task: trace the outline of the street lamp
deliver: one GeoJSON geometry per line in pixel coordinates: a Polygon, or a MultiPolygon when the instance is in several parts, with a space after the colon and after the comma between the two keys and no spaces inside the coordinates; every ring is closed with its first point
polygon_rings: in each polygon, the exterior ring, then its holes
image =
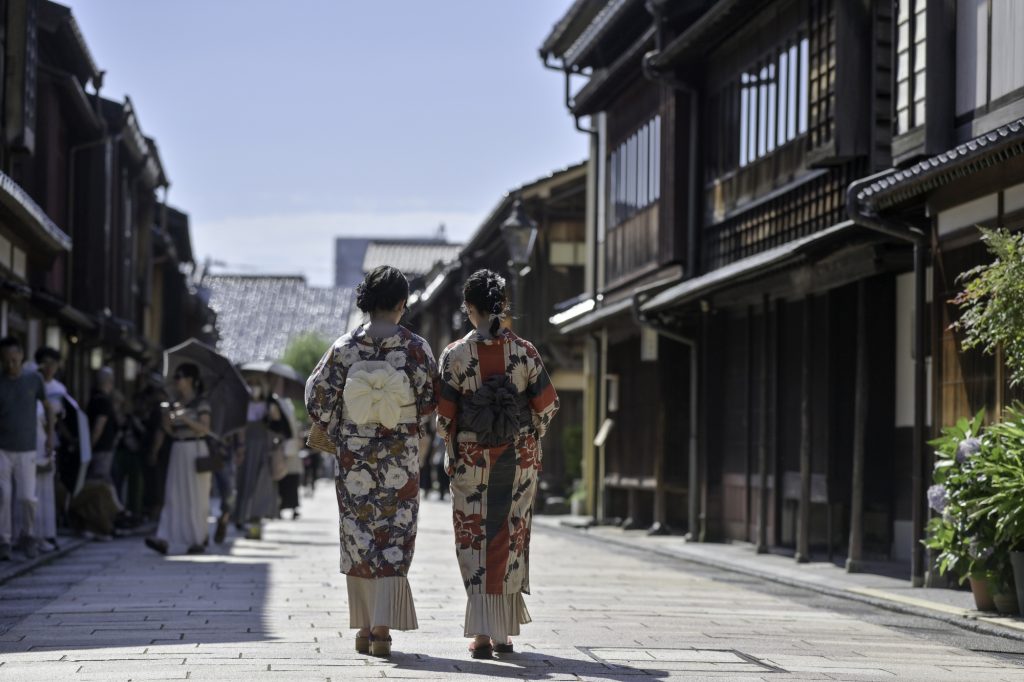
{"type": "Polygon", "coordinates": [[[531,254],[535,244],[538,230],[535,222],[529,218],[524,209],[521,199],[517,197],[506,220],[501,226],[501,232],[509,252],[509,265],[516,274],[523,275],[527,274],[531,254]]]}

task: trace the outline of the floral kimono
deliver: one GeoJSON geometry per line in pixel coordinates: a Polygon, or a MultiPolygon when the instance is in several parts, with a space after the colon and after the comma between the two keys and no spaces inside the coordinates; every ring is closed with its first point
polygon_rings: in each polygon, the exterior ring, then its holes
{"type": "Polygon", "coordinates": [[[440,359],[441,374],[438,405],[438,431],[450,445],[447,466],[451,480],[457,558],[468,597],[465,624],[465,636],[486,635],[500,644],[519,632],[519,625],[531,622],[521,593],[529,593],[529,543],[533,508],[542,461],[540,440],[559,407],[558,397],[535,347],[504,328],[493,339],[485,338],[475,331],[446,348],[440,359]]]}
{"type": "Polygon", "coordinates": [[[322,428],[337,447],[338,472],[336,487],[340,518],[340,570],[347,575],[351,627],[387,626],[401,630],[416,629],[417,623],[407,576],[415,547],[419,496],[419,443],[426,421],[435,410],[436,364],[426,341],[401,326],[393,336],[374,340],[361,327],[335,341],[306,382],[306,406],[311,420],[322,428]]]}

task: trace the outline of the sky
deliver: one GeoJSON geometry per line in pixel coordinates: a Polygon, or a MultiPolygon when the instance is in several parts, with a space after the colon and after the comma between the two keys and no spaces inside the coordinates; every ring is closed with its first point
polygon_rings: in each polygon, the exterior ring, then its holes
{"type": "Polygon", "coordinates": [[[190,214],[195,256],[221,264],[215,271],[305,274],[312,285],[333,284],[333,243],[336,236],[429,236],[444,222],[450,240],[465,241],[508,190],[586,158],[587,138],[576,131],[563,102],[563,75],[543,68],[536,50],[571,0],[293,0],[70,0],[69,4],[98,66],[106,72],[101,95],[113,99],[132,98],[143,132],[156,140],[170,182],[169,203],[190,214]]]}

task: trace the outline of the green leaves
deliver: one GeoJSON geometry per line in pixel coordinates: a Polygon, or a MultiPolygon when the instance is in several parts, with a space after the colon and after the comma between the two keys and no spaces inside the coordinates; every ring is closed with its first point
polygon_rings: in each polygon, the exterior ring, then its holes
{"type": "Polygon", "coordinates": [[[985,412],[980,412],[972,419],[961,419],[953,426],[944,428],[941,436],[931,441],[936,458],[933,475],[936,483],[944,487],[947,501],[941,515],[930,519],[924,544],[937,552],[936,562],[940,573],[953,572],[963,580],[970,575],[982,573],[1005,584],[1010,573],[1009,551],[1024,547],[1024,411],[1024,406],[1017,405],[1006,409],[1001,422],[983,428],[985,412]]]}
{"type": "Polygon", "coordinates": [[[967,270],[958,277],[958,281],[965,283],[965,288],[952,302],[961,308],[961,318],[952,326],[965,334],[962,343],[964,349],[979,348],[989,354],[994,354],[999,347],[1003,349],[1011,387],[1024,382],[1024,233],[1011,233],[1004,229],[991,230],[980,227],[982,238],[994,259],[991,263],[967,270]]]}

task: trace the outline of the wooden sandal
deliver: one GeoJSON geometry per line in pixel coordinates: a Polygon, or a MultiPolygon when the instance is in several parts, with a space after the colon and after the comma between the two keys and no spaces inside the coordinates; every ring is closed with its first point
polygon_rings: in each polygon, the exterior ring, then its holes
{"type": "Polygon", "coordinates": [[[493,648],[490,642],[486,644],[481,644],[474,641],[469,646],[469,651],[472,659],[488,659],[492,658],[493,648]]]}
{"type": "Polygon", "coordinates": [[[513,653],[514,651],[513,642],[507,641],[504,643],[497,643],[492,640],[492,648],[495,653],[503,653],[501,654],[513,653]]]}
{"type": "Polygon", "coordinates": [[[357,634],[355,637],[355,649],[358,654],[369,654],[370,650],[370,636],[361,636],[357,634]]]}
{"type": "Polygon", "coordinates": [[[383,638],[378,638],[371,635],[369,639],[370,647],[370,655],[377,657],[389,657],[391,654],[391,649],[392,641],[391,637],[383,638]]]}

